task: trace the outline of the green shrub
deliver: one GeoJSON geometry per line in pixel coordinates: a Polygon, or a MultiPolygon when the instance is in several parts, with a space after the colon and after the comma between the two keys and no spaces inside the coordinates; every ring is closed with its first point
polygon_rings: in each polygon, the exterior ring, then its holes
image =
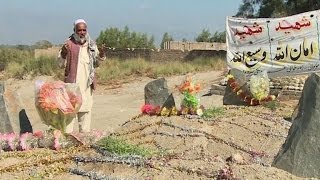
{"type": "Polygon", "coordinates": [[[13,48],[1,48],[0,51],[0,71],[2,71],[6,69],[9,64],[10,63],[17,62],[15,63],[20,63],[20,64],[29,59],[33,58],[33,54],[32,51],[26,50],[21,50],[13,48]]]}
{"type": "Polygon", "coordinates": [[[280,107],[280,103],[278,101],[274,100],[274,101],[267,102],[263,104],[263,106],[272,110],[273,111],[280,107]]]}
{"type": "Polygon", "coordinates": [[[27,61],[24,62],[23,65],[26,73],[30,72],[34,75],[55,75],[59,69],[58,64],[56,58],[52,57],[45,57],[43,56],[36,59],[34,59],[27,61]]]}
{"type": "Polygon", "coordinates": [[[24,76],[27,75],[37,76],[38,75],[55,75],[60,71],[56,59],[51,57],[40,57],[36,59],[25,59],[25,60],[21,62],[13,61],[9,63],[8,64],[5,69],[5,72],[8,77],[20,79],[24,76]]]}
{"type": "Polygon", "coordinates": [[[225,113],[225,109],[222,107],[210,107],[212,108],[205,109],[203,112],[202,118],[206,119],[206,120],[220,117],[224,115],[225,113]]]}
{"type": "Polygon", "coordinates": [[[7,76],[10,77],[19,79],[23,78],[24,74],[24,68],[22,64],[15,62],[10,62],[6,67],[5,69],[6,73],[7,76]]]}
{"type": "Polygon", "coordinates": [[[98,146],[102,147],[108,151],[115,154],[127,156],[132,155],[138,155],[144,157],[150,157],[150,156],[155,153],[149,149],[130,144],[123,140],[113,137],[109,136],[102,139],[97,143],[98,145],[98,146]]]}

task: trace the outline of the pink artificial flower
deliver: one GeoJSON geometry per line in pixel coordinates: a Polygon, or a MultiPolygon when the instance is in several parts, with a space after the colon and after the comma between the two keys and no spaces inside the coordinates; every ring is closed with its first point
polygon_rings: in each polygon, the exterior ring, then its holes
{"type": "Polygon", "coordinates": [[[151,115],[155,115],[160,113],[161,109],[161,107],[159,106],[155,106],[148,104],[146,104],[141,107],[141,112],[145,114],[151,115]]]}
{"type": "Polygon", "coordinates": [[[17,136],[13,133],[8,133],[10,134],[5,134],[5,136],[7,143],[9,149],[7,149],[12,151],[16,149],[16,146],[15,148],[13,143],[16,137],[17,136]]]}
{"type": "Polygon", "coordinates": [[[72,136],[78,143],[85,144],[83,140],[84,138],[83,137],[83,133],[77,133],[73,132],[68,135],[72,136]]]}
{"type": "Polygon", "coordinates": [[[153,106],[149,104],[146,104],[142,106],[141,111],[142,113],[149,114],[152,112],[153,108],[153,106]]]}
{"type": "Polygon", "coordinates": [[[104,131],[100,131],[95,129],[91,131],[93,132],[92,133],[95,138],[95,141],[99,141],[102,137],[106,136],[106,132],[104,131]]]}
{"type": "Polygon", "coordinates": [[[28,147],[26,140],[27,142],[27,139],[30,134],[31,133],[25,132],[27,133],[23,133],[22,136],[21,134],[19,139],[20,145],[21,150],[29,150],[29,145],[28,147]]]}
{"type": "Polygon", "coordinates": [[[40,138],[44,137],[43,136],[43,132],[41,131],[37,131],[33,133],[33,136],[40,138]]]}

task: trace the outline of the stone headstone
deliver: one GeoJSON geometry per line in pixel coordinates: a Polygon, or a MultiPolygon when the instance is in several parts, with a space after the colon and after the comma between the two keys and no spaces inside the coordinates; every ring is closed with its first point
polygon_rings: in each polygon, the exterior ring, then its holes
{"type": "Polygon", "coordinates": [[[0,133],[6,133],[13,132],[13,130],[9,118],[5,102],[3,95],[4,93],[4,85],[1,81],[0,86],[0,133]]]}
{"type": "Polygon", "coordinates": [[[223,105],[239,105],[239,106],[243,105],[247,105],[247,103],[238,97],[236,93],[235,92],[234,93],[232,89],[228,84],[225,89],[225,92],[223,98],[223,105]]]}
{"type": "MultiPolygon", "coordinates": [[[[247,105],[247,103],[245,102],[237,96],[235,92],[233,92],[231,87],[228,84],[225,89],[225,92],[223,98],[223,104],[226,105],[247,105]]],[[[234,76],[235,79],[238,85],[249,92],[246,84],[248,80],[249,79],[245,77],[247,76],[241,71],[237,69],[231,69],[229,73],[234,76]]]]}
{"type": "Polygon", "coordinates": [[[161,108],[166,107],[167,109],[171,109],[171,108],[175,107],[175,101],[173,96],[172,93],[168,96],[168,97],[164,104],[163,104],[161,108]]]}
{"type": "Polygon", "coordinates": [[[21,111],[20,109],[19,116],[20,132],[20,134],[27,133],[25,132],[33,133],[33,129],[29,119],[25,110],[26,109],[22,109],[21,111]]]}
{"type": "Polygon", "coordinates": [[[243,86],[249,81],[249,77],[246,76],[245,73],[244,73],[241,71],[237,69],[233,68],[234,69],[231,69],[229,73],[234,76],[236,80],[239,85],[239,86],[243,86]]]}
{"type": "Polygon", "coordinates": [[[165,102],[169,96],[168,86],[167,85],[167,81],[163,78],[161,78],[150,82],[146,85],[144,89],[145,97],[145,104],[147,104],[156,105],[161,107],[165,102]]]}
{"type": "MultiPolygon", "coordinates": [[[[299,103],[298,103],[293,112],[291,116],[291,119],[290,119],[293,123],[293,119],[294,121],[297,117],[299,112],[299,105],[300,107],[299,103]]],[[[300,113],[300,115],[301,115],[301,114],[300,113]]]]}
{"type": "Polygon", "coordinates": [[[272,166],[285,170],[297,176],[304,177],[309,177],[320,178],[320,150],[319,152],[320,146],[320,100],[320,79],[319,75],[312,73],[306,81],[304,87],[301,98],[300,97],[298,112],[296,116],[288,133],[287,139],[278,153],[274,160],[272,166]]]}

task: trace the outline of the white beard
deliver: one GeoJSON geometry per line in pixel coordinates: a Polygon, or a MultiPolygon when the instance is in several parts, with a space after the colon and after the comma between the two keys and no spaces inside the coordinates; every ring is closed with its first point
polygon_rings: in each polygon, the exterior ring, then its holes
{"type": "Polygon", "coordinates": [[[85,37],[81,38],[78,34],[73,34],[74,39],[79,43],[82,44],[84,44],[87,40],[88,35],[86,33],[85,37]]]}

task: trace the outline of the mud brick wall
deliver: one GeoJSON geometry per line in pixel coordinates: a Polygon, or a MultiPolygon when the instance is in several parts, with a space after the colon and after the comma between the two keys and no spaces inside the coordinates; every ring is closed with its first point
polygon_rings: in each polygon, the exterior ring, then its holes
{"type": "Polygon", "coordinates": [[[108,49],[110,48],[106,49],[106,57],[109,58],[118,58],[123,60],[128,59],[142,58],[151,61],[160,61],[158,62],[165,61],[172,61],[176,60],[180,61],[187,60],[193,60],[197,58],[220,58],[225,59],[226,57],[226,51],[220,50],[219,51],[213,50],[199,50],[185,51],[179,50],[159,49],[155,49],[157,50],[151,49],[108,49]]]}
{"type": "Polygon", "coordinates": [[[226,59],[226,51],[222,50],[191,50],[193,51],[189,51],[187,55],[183,58],[186,60],[192,60],[198,58],[209,58],[214,57],[224,59],[226,59]]]}
{"type": "Polygon", "coordinates": [[[226,48],[226,43],[220,43],[212,42],[214,43],[204,42],[191,42],[173,41],[169,41],[164,43],[164,49],[168,49],[185,50],[189,51],[194,50],[222,50],[226,51],[227,47],[226,48]]]}
{"type": "MultiPolygon", "coordinates": [[[[191,51],[172,49],[149,49],[143,48],[139,49],[131,48],[110,48],[110,47],[105,49],[106,57],[108,58],[112,58],[124,60],[141,58],[150,61],[163,61],[186,60],[193,60],[197,58],[219,58],[226,59],[226,50],[191,50],[191,51]]],[[[35,57],[46,56],[57,57],[60,47],[56,46],[56,47],[45,49],[35,49],[35,57]]]]}

